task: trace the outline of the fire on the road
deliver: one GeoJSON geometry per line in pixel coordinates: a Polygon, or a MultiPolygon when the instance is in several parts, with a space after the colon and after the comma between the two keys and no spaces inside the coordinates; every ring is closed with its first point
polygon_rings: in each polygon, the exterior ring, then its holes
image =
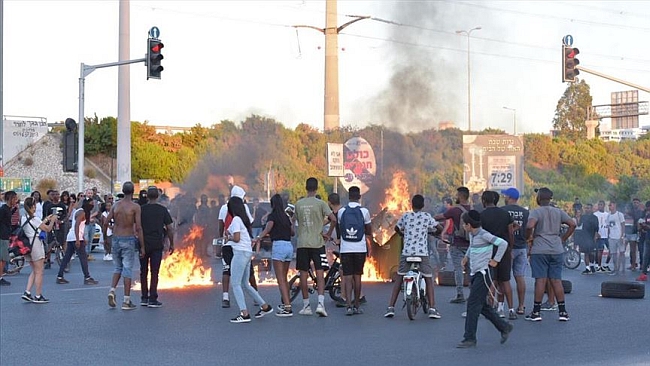
{"type": "Polygon", "coordinates": [[[387,243],[395,233],[394,228],[397,222],[403,213],[411,210],[408,182],[403,171],[397,171],[393,177],[391,185],[385,192],[385,198],[384,202],[380,204],[381,211],[377,214],[373,220],[373,229],[375,233],[374,237],[377,243],[381,246],[387,243]]]}

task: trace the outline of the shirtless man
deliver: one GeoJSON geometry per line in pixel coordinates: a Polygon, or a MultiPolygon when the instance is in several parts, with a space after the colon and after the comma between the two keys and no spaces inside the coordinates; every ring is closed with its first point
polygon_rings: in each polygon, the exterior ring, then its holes
{"type": "Polygon", "coordinates": [[[132,182],[125,182],[122,189],[125,197],[113,206],[105,222],[109,222],[114,219],[112,251],[113,251],[113,262],[115,266],[111,287],[108,296],[108,303],[111,308],[116,307],[115,290],[122,275],[124,278],[124,300],[122,306],[122,310],[132,310],[136,308],[130,298],[132,275],[132,270],[136,246],[139,246],[140,257],[145,255],[144,241],[137,238],[144,238],[141,223],[141,208],[138,204],[133,202],[134,186],[132,182]]]}

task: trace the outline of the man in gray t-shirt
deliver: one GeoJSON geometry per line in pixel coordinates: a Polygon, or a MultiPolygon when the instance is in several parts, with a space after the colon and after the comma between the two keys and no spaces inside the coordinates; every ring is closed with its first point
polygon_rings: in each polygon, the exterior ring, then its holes
{"type": "Polygon", "coordinates": [[[527,239],[532,242],[530,260],[532,275],[535,279],[534,306],[532,313],[526,316],[525,320],[536,321],[541,321],[540,308],[547,281],[549,280],[557,298],[560,321],[568,321],[569,317],[565,308],[564,293],[561,281],[564,251],[562,243],[572,235],[577,224],[564,212],[550,205],[554,193],[549,188],[541,188],[537,191],[537,202],[540,207],[531,211],[526,228],[527,239]],[[570,228],[561,236],[561,227],[564,222],[570,228]]]}

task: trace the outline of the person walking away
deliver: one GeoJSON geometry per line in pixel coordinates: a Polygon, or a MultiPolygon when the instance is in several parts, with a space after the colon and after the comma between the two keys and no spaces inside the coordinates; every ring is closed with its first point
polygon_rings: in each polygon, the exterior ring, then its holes
{"type": "Polygon", "coordinates": [[[32,244],[32,251],[24,257],[30,265],[32,270],[28,278],[25,290],[22,296],[23,300],[36,303],[46,303],[50,301],[43,296],[42,288],[45,254],[45,244],[38,238],[40,230],[47,232],[51,231],[57,219],[57,214],[50,214],[42,222],[40,217],[36,215],[36,207],[38,203],[34,197],[29,197],[25,199],[24,204],[26,215],[21,218],[21,225],[27,238],[32,244]],[[36,297],[32,296],[31,290],[34,285],[35,287],[36,297]]]}
{"type": "Polygon", "coordinates": [[[293,226],[289,217],[284,209],[284,202],[279,194],[275,194],[270,201],[272,210],[268,217],[266,226],[262,232],[254,239],[255,251],[259,253],[261,238],[270,235],[272,246],[271,257],[273,262],[273,266],[282,300],[283,306],[278,308],[277,317],[289,317],[293,316],[292,308],[287,277],[290,264],[293,258],[293,247],[291,243],[291,237],[295,234],[293,226]]]}
{"type": "Polygon", "coordinates": [[[4,202],[5,204],[0,207],[0,286],[8,286],[12,283],[3,278],[5,266],[9,261],[9,237],[13,230],[11,222],[13,214],[19,209],[17,204],[18,198],[15,191],[8,191],[4,193],[4,202]]]}
{"type": "Polygon", "coordinates": [[[467,302],[467,315],[465,319],[465,332],[462,340],[456,348],[468,348],[475,347],[477,342],[476,335],[479,315],[481,314],[492,323],[501,335],[500,344],[505,343],[514,326],[502,319],[487,301],[487,296],[496,297],[493,292],[492,280],[496,274],[496,267],[503,260],[508,244],[505,240],[490,233],[481,227],[481,218],[484,217],[487,207],[482,213],[472,210],[462,215],[462,221],[470,235],[470,244],[465,257],[461,260],[464,266],[469,260],[471,280],[470,292],[467,302]]]}
{"type": "Polygon", "coordinates": [[[363,269],[368,252],[368,248],[371,244],[372,236],[371,218],[368,209],[360,205],[361,194],[359,186],[351,186],[348,191],[349,199],[348,205],[339,209],[337,214],[338,226],[341,237],[340,251],[341,255],[341,262],[346,291],[345,296],[347,304],[346,315],[362,314],[363,310],[360,305],[363,269]],[[354,289],[354,303],[352,303],[352,289],[354,289]]]}
{"type": "Polygon", "coordinates": [[[146,252],[141,222],[141,207],[137,203],[133,202],[134,186],[132,182],[128,181],[123,184],[122,191],[125,195],[124,199],[116,203],[107,217],[107,221],[114,220],[113,237],[113,262],[115,269],[112,278],[111,287],[108,294],[108,303],[111,308],[116,308],[116,296],[115,291],[121,277],[123,277],[124,289],[124,300],[122,304],[122,310],[132,310],[136,308],[130,298],[132,279],[132,271],[136,247],[139,243],[140,258],[144,257],[146,252]]]}
{"type": "Polygon", "coordinates": [[[535,280],[534,302],[533,311],[524,318],[530,321],[542,321],[540,313],[544,291],[547,281],[551,282],[557,302],[560,321],[569,321],[569,315],[566,310],[565,299],[562,283],[562,274],[564,250],[563,244],[574,232],[576,225],[570,217],[563,211],[550,205],[554,193],[549,188],[543,187],[538,190],[536,200],[539,207],[531,211],[526,229],[528,242],[532,242],[530,250],[532,275],[535,280]],[[568,230],[561,236],[561,227],[563,223],[568,226],[568,230]]]}
{"type": "Polygon", "coordinates": [[[585,269],[582,273],[583,275],[594,274],[596,273],[597,248],[596,241],[598,237],[599,226],[598,219],[593,213],[593,205],[587,202],[584,206],[584,212],[581,210],[577,211],[576,222],[577,226],[574,232],[574,241],[580,250],[584,255],[585,265],[585,269]]]}
{"type": "Polygon", "coordinates": [[[95,285],[99,283],[90,276],[88,265],[87,252],[86,254],[84,239],[84,233],[86,214],[81,206],[84,201],[79,201],[74,211],[72,212],[71,217],[72,222],[66,238],[67,243],[65,253],[60,265],[56,281],[57,284],[66,284],[70,282],[63,277],[64,270],[67,266],[71,259],[73,254],[77,254],[84,278],[84,285],[95,285]]]}
{"type": "Polygon", "coordinates": [[[171,216],[166,208],[158,203],[159,195],[159,190],[155,187],[149,187],[147,191],[148,203],[141,207],[141,220],[144,245],[144,255],[140,255],[141,306],[146,306],[150,308],[158,308],[163,305],[158,299],[158,287],[159,271],[163,256],[165,233],[169,241],[169,254],[172,254],[174,250],[173,229],[173,224],[171,216]]]}
{"type": "Polygon", "coordinates": [[[427,240],[428,232],[432,231],[441,230],[442,226],[429,214],[421,211],[424,206],[424,199],[422,195],[417,194],[412,197],[411,203],[412,207],[412,211],[403,214],[398,221],[395,227],[396,232],[403,237],[403,249],[401,253],[397,274],[394,278],[394,285],[386,312],[384,317],[391,318],[396,314],[394,307],[399,293],[402,286],[403,276],[407,274],[410,269],[410,265],[406,260],[407,257],[421,257],[420,267],[419,265],[420,272],[425,279],[426,289],[429,304],[428,317],[432,319],[440,319],[441,315],[435,307],[435,300],[432,277],[433,275],[433,269],[430,262],[429,250],[427,240]]]}
{"type": "Polygon", "coordinates": [[[618,275],[620,271],[624,273],[625,271],[625,252],[626,248],[625,235],[625,218],[623,213],[617,211],[617,205],[615,201],[610,201],[609,206],[609,214],[607,218],[608,226],[608,240],[610,255],[614,262],[614,271],[609,275],[618,275]]]}
{"type": "Polygon", "coordinates": [[[239,314],[235,318],[231,319],[231,323],[241,323],[250,322],[251,318],[246,306],[244,294],[244,289],[257,303],[261,304],[259,311],[255,314],[255,318],[260,318],[265,315],[273,312],[273,307],[264,300],[257,291],[249,283],[251,261],[253,256],[251,236],[252,231],[251,222],[245,209],[245,205],[241,198],[232,196],[228,203],[228,212],[232,217],[232,221],[228,227],[226,237],[233,251],[233,256],[231,266],[231,276],[234,296],[240,310],[239,314]]]}
{"type": "Polygon", "coordinates": [[[500,208],[509,213],[514,222],[512,257],[512,273],[515,278],[518,302],[518,306],[516,310],[517,315],[525,315],[525,300],[526,284],[524,276],[528,265],[527,245],[525,235],[525,230],[529,215],[529,210],[520,206],[518,202],[520,195],[519,191],[515,188],[509,188],[501,192],[503,193],[506,205],[500,208]]]}
{"type": "Polygon", "coordinates": [[[466,187],[458,187],[456,197],[456,205],[450,208],[442,214],[437,215],[433,218],[441,221],[449,219],[453,219],[454,231],[453,239],[450,246],[450,252],[455,275],[456,292],[456,296],[449,301],[452,303],[465,303],[463,291],[464,277],[464,269],[461,263],[462,259],[465,255],[469,244],[468,235],[464,230],[461,221],[461,216],[464,212],[468,212],[471,208],[469,201],[469,189],[466,187]]]}
{"type": "MultiPolygon", "coordinates": [[[[229,241],[224,240],[221,253],[222,257],[222,308],[230,308],[230,303],[229,292],[231,273],[231,264],[233,256],[233,251],[228,242],[229,241]]],[[[228,212],[228,208],[227,203],[221,206],[218,218],[218,237],[225,237],[226,231],[231,223],[233,218],[228,212]]],[[[234,185],[231,189],[231,197],[238,197],[243,201],[246,193],[241,187],[234,185]]],[[[252,270],[252,260],[249,281],[252,287],[256,288],[254,274],[252,270]]],[[[250,222],[253,220],[252,216],[249,211],[248,205],[244,205],[250,222]]]]}
{"type": "Polygon", "coordinates": [[[296,269],[300,272],[300,284],[303,300],[303,306],[299,313],[301,315],[312,315],[307,284],[307,277],[311,262],[313,263],[316,273],[318,293],[318,304],[315,312],[322,317],[328,316],[324,304],[324,270],[328,265],[325,249],[324,239],[329,240],[336,224],[336,218],[327,204],[315,196],[318,189],[318,179],[311,177],[306,180],[307,197],[301,199],[296,203],[294,219],[298,222],[297,239],[296,269]],[[323,234],[323,222],[326,217],[330,219],[330,227],[327,233],[323,234]]]}

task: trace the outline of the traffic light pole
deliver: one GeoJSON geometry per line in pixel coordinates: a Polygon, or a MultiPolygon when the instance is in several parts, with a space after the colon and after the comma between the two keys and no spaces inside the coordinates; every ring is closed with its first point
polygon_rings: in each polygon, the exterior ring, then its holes
{"type": "Polygon", "coordinates": [[[78,192],[84,191],[83,183],[84,177],[84,157],[85,159],[84,144],[85,123],[84,116],[85,92],[85,78],[97,69],[136,63],[143,62],[147,62],[145,57],[140,59],[130,60],[95,65],[87,65],[82,62],[80,67],[79,88],[79,103],[78,126],[78,161],[77,165],[78,177],[78,192]]]}
{"type": "Polygon", "coordinates": [[[650,88],[648,88],[629,82],[610,76],[593,70],[588,69],[578,65],[575,68],[581,71],[595,75],[612,81],[644,91],[648,93],[650,93],[650,88]]]}

